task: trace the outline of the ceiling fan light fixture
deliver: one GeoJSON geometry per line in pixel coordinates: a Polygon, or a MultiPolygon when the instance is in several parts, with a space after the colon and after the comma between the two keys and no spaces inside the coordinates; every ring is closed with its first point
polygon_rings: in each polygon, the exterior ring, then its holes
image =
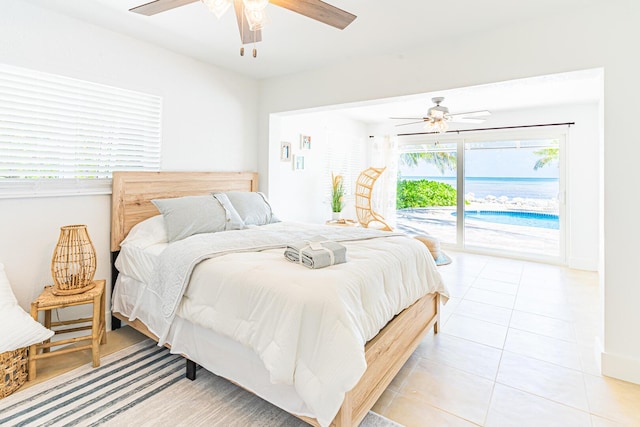
{"type": "Polygon", "coordinates": [[[448,129],[448,125],[446,120],[442,119],[437,119],[435,120],[427,121],[425,125],[425,129],[429,132],[445,133],[448,129]]]}
{"type": "Polygon", "coordinates": [[[265,25],[269,23],[270,21],[265,9],[256,9],[254,10],[246,8],[245,7],[244,11],[247,22],[251,31],[257,31],[263,29],[265,25]]]}
{"type": "Polygon", "coordinates": [[[256,10],[264,10],[269,3],[269,1],[267,0],[242,0],[244,5],[245,9],[256,10]]]}
{"type": "Polygon", "coordinates": [[[201,0],[214,15],[219,19],[223,16],[232,4],[233,0],[201,0]]]}
{"type": "Polygon", "coordinates": [[[449,111],[445,111],[442,109],[447,107],[434,107],[430,109],[429,108],[428,115],[429,117],[435,120],[443,120],[448,112],[449,111]]]}
{"type": "Polygon", "coordinates": [[[266,8],[269,3],[269,0],[242,0],[244,8],[244,13],[248,24],[251,31],[257,31],[262,29],[270,21],[266,12],[266,8]]]}

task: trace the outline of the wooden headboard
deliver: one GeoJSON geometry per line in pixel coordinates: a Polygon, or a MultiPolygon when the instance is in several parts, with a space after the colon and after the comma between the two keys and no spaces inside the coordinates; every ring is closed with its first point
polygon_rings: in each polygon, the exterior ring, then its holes
{"type": "Polygon", "coordinates": [[[120,244],[134,225],[159,213],[155,206],[150,202],[154,199],[171,198],[194,195],[204,195],[213,192],[238,191],[258,191],[257,173],[251,172],[114,172],[112,182],[111,237],[111,252],[120,250],[120,244]]]}

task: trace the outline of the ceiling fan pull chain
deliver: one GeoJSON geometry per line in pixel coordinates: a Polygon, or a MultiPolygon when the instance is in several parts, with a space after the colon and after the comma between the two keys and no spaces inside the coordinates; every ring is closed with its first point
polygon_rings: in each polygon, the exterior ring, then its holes
{"type": "Polygon", "coordinates": [[[254,59],[255,58],[257,57],[257,53],[256,42],[255,43],[256,37],[256,31],[253,31],[253,39],[254,43],[253,52],[252,51],[254,59]]]}

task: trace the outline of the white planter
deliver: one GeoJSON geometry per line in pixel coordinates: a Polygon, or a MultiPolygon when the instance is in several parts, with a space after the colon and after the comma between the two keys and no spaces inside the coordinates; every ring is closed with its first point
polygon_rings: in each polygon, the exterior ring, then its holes
{"type": "Polygon", "coordinates": [[[341,212],[332,212],[332,220],[337,220],[341,219],[341,212]]]}

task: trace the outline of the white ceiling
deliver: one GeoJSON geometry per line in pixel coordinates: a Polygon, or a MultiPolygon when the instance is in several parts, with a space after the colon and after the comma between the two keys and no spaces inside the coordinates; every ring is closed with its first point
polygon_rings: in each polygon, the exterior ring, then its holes
{"type": "MultiPolygon", "coordinates": [[[[254,59],[250,54],[239,57],[240,39],[232,9],[218,21],[200,1],[149,17],[127,11],[151,0],[24,0],[41,7],[155,44],[176,52],[258,79],[291,74],[363,56],[409,52],[415,47],[447,38],[457,38],[546,15],[551,10],[557,14],[599,4],[600,0],[461,0],[442,2],[432,0],[370,1],[358,0],[326,0],[331,4],[357,15],[356,21],[342,31],[273,5],[267,6],[271,22],[263,32],[263,41],[257,44],[258,57],[254,59]]],[[[444,91],[346,106],[336,106],[336,110],[354,119],[373,124],[392,125],[401,121],[389,121],[389,117],[420,117],[426,114],[433,96],[444,96],[446,106],[454,113],[489,109],[494,114],[500,111],[554,104],[566,104],[600,99],[600,71],[584,71],[476,87],[444,91]]],[[[420,129],[420,124],[400,128],[409,132],[420,129]]]]}
{"type": "Polygon", "coordinates": [[[258,44],[258,58],[239,56],[240,40],[235,17],[230,9],[219,22],[200,1],[149,17],[130,12],[130,8],[146,3],[151,0],[24,0],[36,5],[159,45],[176,52],[259,79],[294,73],[361,56],[407,52],[413,48],[445,38],[458,37],[471,34],[553,13],[561,13],[597,4],[601,0],[464,0],[448,1],[424,0],[377,1],[351,0],[327,0],[328,3],[357,15],[356,21],[342,31],[274,5],[267,6],[271,22],[263,31],[263,41],[258,44]]]}
{"type": "MultiPolygon", "coordinates": [[[[478,86],[405,96],[368,102],[361,102],[348,105],[337,105],[330,108],[322,107],[322,111],[328,110],[365,123],[392,128],[403,133],[423,131],[423,124],[419,123],[411,125],[394,127],[398,124],[412,122],[412,120],[391,120],[390,117],[422,117],[426,115],[429,108],[434,105],[431,99],[436,96],[445,97],[443,104],[453,114],[483,110],[489,110],[493,116],[499,116],[502,112],[548,106],[595,102],[600,101],[602,84],[602,69],[592,69],[496,83],[478,86]]],[[[474,124],[451,124],[450,129],[466,129],[480,127],[474,124]]],[[[288,113],[293,114],[315,112],[313,110],[288,113]]]]}

